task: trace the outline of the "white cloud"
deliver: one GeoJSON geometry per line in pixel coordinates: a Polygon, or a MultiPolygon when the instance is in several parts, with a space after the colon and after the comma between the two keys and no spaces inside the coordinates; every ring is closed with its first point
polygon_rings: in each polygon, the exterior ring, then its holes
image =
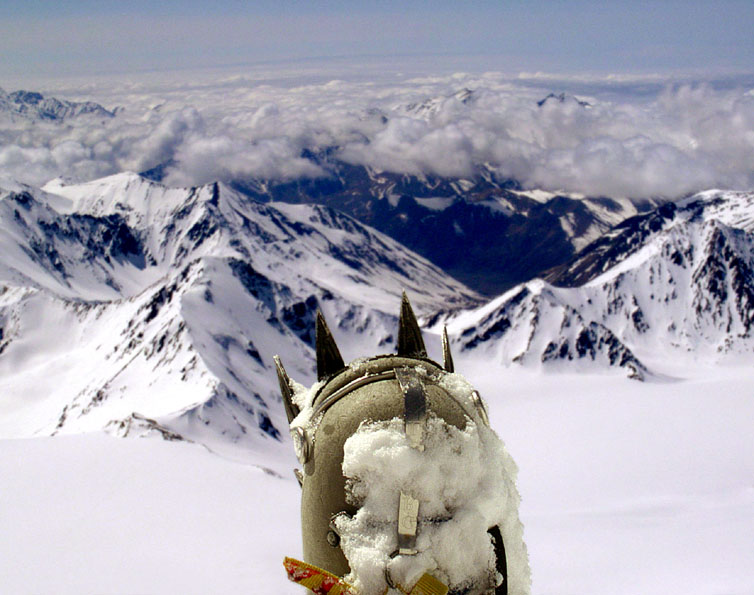
{"type": "Polygon", "coordinates": [[[339,147],[343,159],[389,171],[457,176],[472,175],[475,164],[488,163],[527,186],[597,195],[643,197],[674,197],[709,187],[754,188],[754,96],[745,88],[717,89],[707,84],[665,84],[656,77],[576,77],[569,81],[539,74],[508,77],[495,73],[414,78],[326,79],[307,72],[268,68],[258,72],[184,75],[148,75],[138,81],[113,79],[79,88],[67,84],[40,89],[70,99],[94,99],[109,108],[126,107],[117,117],[104,122],[82,119],[60,124],[7,119],[0,122],[0,174],[38,185],[57,175],[86,179],[127,169],[141,171],[174,160],[167,179],[170,184],[191,185],[222,179],[258,177],[285,180],[324,173],[300,154],[304,148],[339,147]],[[549,101],[539,108],[537,100],[570,84],[590,92],[579,95],[593,106],[586,109],[575,100],[549,101]],[[475,90],[471,101],[464,102],[453,94],[466,87],[475,90]],[[415,107],[429,99],[425,110],[415,107]]]}

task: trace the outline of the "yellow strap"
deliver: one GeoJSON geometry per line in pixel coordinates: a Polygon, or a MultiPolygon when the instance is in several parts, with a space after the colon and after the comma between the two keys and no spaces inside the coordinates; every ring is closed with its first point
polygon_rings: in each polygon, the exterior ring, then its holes
{"type": "Polygon", "coordinates": [[[339,577],[327,571],[307,563],[292,558],[286,557],[284,560],[284,566],[290,580],[307,588],[317,595],[357,595],[356,591],[352,586],[345,582],[339,577]]]}
{"type": "MultiPolygon", "coordinates": [[[[334,574],[310,564],[286,556],[284,560],[284,566],[290,580],[307,588],[317,595],[358,595],[354,587],[350,585],[334,574]]],[[[439,580],[429,574],[425,573],[409,592],[399,587],[401,591],[407,595],[447,595],[449,588],[439,580]]]]}
{"type": "MultiPolygon", "coordinates": [[[[449,588],[439,580],[427,573],[425,573],[413,587],[410,591],[399,584],[394,587],[405,595],[447,595],[449,588]]],[[[388,587],[382,595],[386,595],[390,589],[388,587]]]]}
{"type": "Polygon", "coordinates": [[[434,577],[427,573],[425,573],[414,586],[408,595],[447,595],[449,588],[443,583],[434,577]]]}

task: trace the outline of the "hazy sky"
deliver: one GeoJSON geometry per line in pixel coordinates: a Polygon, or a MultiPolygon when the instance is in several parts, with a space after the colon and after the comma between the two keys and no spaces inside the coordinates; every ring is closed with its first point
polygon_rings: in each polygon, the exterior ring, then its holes
{"type": "Polygon", "coordinates": [[[0,10],[0,77],[87,74],[200,67],[326,57],[395,56],[427,56],[440,67],[449,56],[462,56],[480,68],[510,72],[538,70],[552,72],[714,72],[751,71],[754,60],[754,4],[751,0],[707,2],[695,0],[630,1],[456,1],[309,1],[171,0],[156,2],[149,0],[73,0],[68,2],[30,0],[4,3],[0,10]]]}

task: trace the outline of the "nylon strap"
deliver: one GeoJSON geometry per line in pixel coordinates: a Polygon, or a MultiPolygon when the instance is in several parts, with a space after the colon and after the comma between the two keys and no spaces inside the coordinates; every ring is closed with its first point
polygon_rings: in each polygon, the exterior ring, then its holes
{"type": "Polygon", "coordinates": [[[414,586],[408,595],[447,595],[449,589],[446,585],[434,577],[427,573],[425,573],[414,586]]]}
{"type": "Polygon", "coordinates": [[[289,580],[305,587],[317,595],[358,595],[354,588],[339,577],[327,571],[307,563],[288,557],[284,558],[284,566],[288,575],[289,580]]]}
{"type": "MultiPolygon", "coordinates": [[[[284,564],[289,580],[307,588],[317,595],[358,595],[357,591],[350,585],[344,582],[341,578],[310,564],[286,556],[284,564]]],[[[448,586],[426,572],[409,592],[398,586],[399,590],[407,595],[448,595],[448,586]]]]}
{"type": "MultiPolygon", "coordinates": [[[[404,396],[404,416],[405,432],[411,447],[420,451],[424,451],[423,439],[427,417],[426,394],[424,385],[416,370],[404,367],[395,369],[395,375],[404,396]]],[[[398,541],[399,553],[403,555],[413,555],[417,553],[416,547],[419,501],[412,496],[401,491],[399,500],[398,521],[398,541]]]]}

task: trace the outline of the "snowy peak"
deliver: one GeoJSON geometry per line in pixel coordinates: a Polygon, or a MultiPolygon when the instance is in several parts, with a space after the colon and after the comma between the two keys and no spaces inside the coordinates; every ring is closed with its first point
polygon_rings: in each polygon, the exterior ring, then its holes
{"type": "Polygon", "coordinates": [[[462,88],[449,96],[445,96],[428,98],[421,102],[417,103],[413,103],[396,108],[397,113],[404,113],[411,116],[429,120],[439,115],[446,110],[454,110],[475,102],[478,96],[473,90],[466,88],[462,88]]]}
{"type": "MultiPolygon", "coordinates": [[[[113,214],[125,214],[134,213],[138,216],[133,221],[141,221],[144,217],[153,215],[164,217],[182,207],[188,192],[183,188],[168,188],[132,172],[123,172],[114,175],[84,183],[70,184],[62,179],[56,179],[47,183],[42,189],[46,192],[68,198],[71,202],[70,211],[80,212],[98,216],[113,214]]],[[[213,187],[210,185],[200,188],[204,189],[213,187]]]]}
{"type": "Polygon", "coordinates": [[[583,251],[554,278],[567,287],[557,287],[541,281],[527,283],[507,293],[486,306],[453,319],[450,324],[461,350],[491,354],[499,361],[550,367],[566,362],[628,369],[631,376],[642,377],[672,361],[690,360],[719,361],[749,354],[754,346],[754,236],[751,232],[752,193],[711,192],[698,195],[677,205],[667,204],[650,213],[625,221],[583,251]]]}
{"type": "Polygon", "coordinates": [[[754,232],[754,192],[746,192],[711,190],[693,195],[677,203],[679,217],[691,220],[717,220],[730,227],[742,229],[748,232],[754,232]]]}
{"type": "MultiPolygon", "coordinates": [[[[716,220],[680,222],[659,233],[624,261],[580,288],[584,311],[612,328],[620,329],[620,336],[630,344],[643,345],[648,352],[654,344],[698,355],[722,356],[729,353],[743,353],[751,348],[752,333],[751,321],[754,314],[752,295],[754,280],[754,238],[743,230],[732,228],[716,220]]],[[[573,297],[573,292],[562,290],[573,297]]]]}
{"type": "Polygon", "coordinates": [[[538,107],[542,108],[546,105],[553,104],[562,104],[560,105],[568,104],[582,107],[587,109],[592,107],[592,105],[586,101],[580,100],[573,96],[562,92],[557,94],[553,92],[537,102],[538,107]]]}
{"type": "Polygon", "coordinates": [[[104,428],[120,434],[147,432],[188,437],[220,449],[259,449],[269,440],[288,439],[280,431],[286,425],[274,371],[269,363],[276,353],[287,354],[291,375],[304,380],[312,377],[315,316],[318,309],[325,313],[344,353],[350,358],[393,351],[401,291],[408,291],[418,311],[461,308],[481,302],[478,296],[393,240],[332,209],[323,206],[258,203],[219,183],[193,188],[169,188],[129,173],[84,184],[50,183],[45,191],[7,191],[0,201],[0,241],[3,257],[0,273],[0,373],[6,381],[6,394],[19,396],[19,409],[11,416],[14,432],[71,432],[104,428]],[[41,362],[46,362],[45,381],[30,391],[27,380],[41,362]]]}
{"type": "Polygon", "coordinates": [[[108,110],[95,102],[73,102],[45,96],[40,93],[21,90],[7,94],[0,88],[0,111],[5,112],[12,116],[19,116],[36,120],[60,122],[72,118],[84,117],[103,118],[111,118],[115,116],[115,112],[108,110]]]}
{"type": "MultiPolygon", "coordinates": [[[[460,304],[478,299],[459,283],[453,282],[422,258],[407,252],[401,245],[343,214],[324,206],[257,202],[220,183],[191,188],[169,188],[134,174],[120,174],[85,184],[67,185],[56,182],[45,186],[46,191],[56,193],[70,199],[73,210],[99,216],[119,215],[125,218],[138,233],[158,266],[174,265],[204,255],[230,255],[252,262],[259,261],[255,266],[274,279],[286,282],[297,273],[311,279],[313,271],[329,272],[321,277],[328,281],[343,275],[352,281],[348,283],[334,282],[335,287],[348,288],[354,284],[381,285],[400,295],[400,287],[414,288],[419,295],[427,292],[420,285],[427,276],[439,283],[445,299],[460,304]],[[370,278],[375,274],[380,276],[379,282],[370,278]]],[[[419,296],[418,303],[429,302],[419,296]]],[[[368,293],[375,293],[373,289],[362,289],[368,293]]]]}
{"type": "Polygon", "coordinates": [[[644,379],[647,370],[630,349],[606,326],[585,317],[562,297],[557,289],[541,281],[534,281],[518,287],[476,311],[465,313],[449,323],[449,329],[456,337],[454,342],[462,352],[469,353],[473,357],[491,358],[498,365],[518,364],[530,368],[598,370],[621,368],[632,378],[644,379]]]}
{"type": "Polygon", "coordinates": [[[642,248],[654,237],[679,222],[695,222],[716,220],[728,226],[750,232],[754,231],[754,193],[714,190],[697,194],[677,203],[667,203],[649,212],[628,218],[619,223],[611,230],[584,248],[570,261],[550,272],[545,278],[556,285],[575,286],[583,284],[610,269],[642,248]]]}
{"type": "Polygon", "coordinates": [[[668,203],[649,213],[635,216],[625,220],[584,248],[570,261],[552,271],[546,278],[551,283],[562,286],[578,286],[609,270],[626,258],[643,247],[653,234],[663,229],[674,219],[677,208],[673,203],[668,203]]]}

